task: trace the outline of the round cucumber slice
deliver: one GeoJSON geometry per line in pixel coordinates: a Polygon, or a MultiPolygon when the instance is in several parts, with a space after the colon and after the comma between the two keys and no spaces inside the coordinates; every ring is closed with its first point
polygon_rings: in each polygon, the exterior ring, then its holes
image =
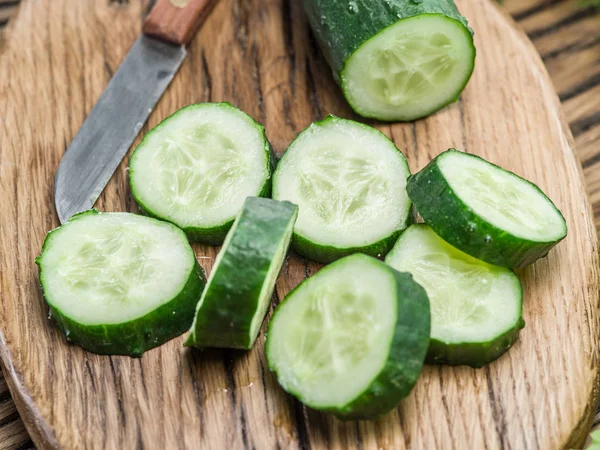
{"type": "Polygon", "coordinates": [[[211,245],[221,244],[247,196],[270,196],[270,181],[272,167],[271,150],[263,127],[242,111],[227,103],[203,103],[183,108],[148,132],[131,157],[129,175],[133,196],[144,212],[151,216],[171,222],[183,229],[191,240],[211,245]]]}
{"type": "Polygon", "coordinates": [[[567,227],[564,217],[548,197],[534,184],[479,157],[450,149],[434,159],[420,172],[409,179],[407,191],[423,219],[441,237],[455,247],[472,256],[491,264],[514,268],[527,266],[548,253],[551,248],[567,236],[567,227]]]}
{"type": "Polygon", "coordinates": [[[195,306],[204,288],[205,278],[184,233],[173,225],[150,218],[126,213],[102,213],[92,210],[74,216],[67,223],[47,234],[41,254],[36,260],[40,270],[40,279],[45,299],[50,307],[50,313],[69,341],[95,353],[137,356],[181,334],[188,329],[193,319],[195,306]]]}
{"type": "Polygon", "coordinates": [[[403,19],[386,28],[364,43],[349,57],[341,74],[341,86],[350,105],[362,116],[386,120],[410,121],[426,116],[457,100],[470,78],[474,68],[475,50],[471,33],[461,22],[442,14],[423,14],[403,19]]]}
{"type": "Polygon", "coordinates": [[[266,344],[266,354],[269,366],[284,389],[311,408],[330,412],[343,419],[371,419],[389,412],[411,391],[420,373],[429,342],[430,322],[429,302],[425,290],[413,280],[410,274],[397,272],[380,261],[366,255],[356,254],[337,261],[303,282],[285,298],[276,310],[268,328],[266,344]]]}
{"type": "Polygon", "coordinates": [[[215,262],[206,287],[197,306],[196,316],[186,345],[200,348],[209,347],[219,347],[251,350],[270,303],[276,280],[284,260],[291,238],[298,208],[290,203],[258,198],[248,198],[240,214],[234,223],[215,262]]]}
{"type": "Polygon", "coordinates": [[[427,358],[427,362],[480,367],[498,358],[512,346],[524,325],[522,317],[522,289],[519,279],[510,269],[491,265],[476,259],[454,248],[442,239],[426,224],[411,225],[405,230],[394,247],[386,257],[386,262],[396,270],[411,273],[416,281],[425,288],[430,301],[431,315],[431,340],[427,358]]]}
{"type": "Polygon", "coordinates": [[[373,128],[356,122],[330,116],[320,122],[314,123],[294,140],[279,162],[273,177],[273,199],[287,200],[299,206],[299,213],[291,246],[300,254],[312,260],[327,263],[356,252],[377,256],[387,253],[394,243],[401,230],[405,229],[410,220],[411,204],[406,192],[406,180],[410,173],[407,162],[403,155],[387,137],[373,128]]]}

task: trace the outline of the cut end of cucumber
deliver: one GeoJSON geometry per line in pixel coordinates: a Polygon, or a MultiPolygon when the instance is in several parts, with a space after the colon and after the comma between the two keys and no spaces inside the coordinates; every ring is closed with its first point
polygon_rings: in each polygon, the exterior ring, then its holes
{"type": "Polygon", "coordinates": [[[471,33],[461,22],[441,14],[423,14],[401,20],[385,29],[358,48],[348,60],[341,74],[342,88],[348,101],[355,111],[364,116],[385,120],[413,120],[430,114],[456,100],[468,81],[474,68],[475,50],[471,33]]]}
{"type": "Polygon", "coordinates": [[[185,229],[191,228],[208,229],[222,225],[233,220],[241,208],[247,196],[260,196],[270,177],[270,150],[262,127],[249,116],[233,106],[223,103],[204,103],[183,108],[148,133],[132,157],[130,167],[130,179],[134,196],[143,208],[153,216],[170,221],[185,229]]]}
{"type": "Polygon", "coordinates": [[[279,163],[273,179],[273,198],[290,201],[299,206],[299,216],[296,224],[295,233],[308,241],[318,245],[340,249],[365,247],[378,242],[405,228],[409,216],[411,204],[406,191],[406,180],[410,173],[405,158],[392,142],[377,130],[358,123],[331,116],[323,121],[313,124],[292,143],[279,163]]]}
{"type": "Polygon", "coordinates": [[[547,196],[535,185],[478,157],[453,150],[450,150],[439,156],[439,169],[456,195],[477,214],[496,227],[522,239],[538,242],[552,242],[562,240],[567,234],[566,223],[562,215],[547,196]]]}
{"type": "Polygon", "coordinates": [[[269,329],[268,342],[268,356],[272,369],[277,372],[279,381],[286,390],[296,395],[304,402],[313,408],[341,408],[365,391],[386,363],[390,344],[393,337],[397,311],[396,289],[394,276],[377,266],[378,262],[364,255],[353,255],[333,264],[304,283],[285,300],[285,307],[280,307],[269,329]]]}
{"type": "Polygon", "coordinates": [[[196,259],[183,231],[168,223],[127,213],[94,213],[90,212],[76,216],[64,225],[49,234],[38,262],[41,269],[41,280],[46,298],[51,306],[73,321],[83,325],[107,325],[124,323],[142,317],[169,302],[181,292],[195,267],[196,259]]]}
{"type": "MultiPolygon", "coordinates": [[[[522,303],[522,292],[519,279],[511,270],[482,262],[456,249],[439,237],[428,225],[412,225],[403,233],[393,249],[386,258],[386,262],[398,271],[411,273],[416,281],[424,287],[429,297],[431,309],[431,338],[449,344],[479,343],[483,347],[514,328],[516,334],[520,328],[522,303]]],[[[475,363],[480,361],[476,354],[475,363]]]]}

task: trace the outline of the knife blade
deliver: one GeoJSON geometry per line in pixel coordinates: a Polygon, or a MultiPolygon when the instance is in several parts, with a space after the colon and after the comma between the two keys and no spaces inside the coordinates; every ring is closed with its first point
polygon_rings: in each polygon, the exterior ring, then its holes
{"type": "Polygon", "coordinates": [[[158,101],[176,74],[186,55],[186,46],[216,2],[211,0],[158,0],[144,23],[143,33],[135,42],[86,119],[62,158],[55,176],[55,205],[60,222],[64,223],[74,214],[91,208],[99,197],[158,101]]]}

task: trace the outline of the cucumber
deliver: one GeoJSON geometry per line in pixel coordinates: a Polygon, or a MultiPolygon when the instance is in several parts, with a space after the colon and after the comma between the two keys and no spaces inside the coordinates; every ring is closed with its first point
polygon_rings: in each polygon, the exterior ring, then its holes
{"type": "Polygon", "coordinates": [[[305,9],[313,32],[348,102],[355,112],[365,117],[389,121],[409,121],[424,117],[457,100],[472,74],[476,55],[472,33],[465,18],[461,16],[452,0],[304,0],[305,9]]]}
{"type": "Polygon", "coordinates": [[[69,221],[46,236],[41,254],[36,260],[40,270],[40,280],[44,296],[50,307],[50,314],[69,341],[95,353],[137,356],[181,334],[188,329],[193,320],[195,307],[205,285],[204,273],[199,265],[183,231],[171,224],[150,218],[127,213],[100,213],[94,209],[73,216],[69,221]]]}
{"type": "Polygon", "coordinates": [[[406,192],[406,180],[410,173],[406,159],[390,140],[374,128],[352,121],[330,116],[322,121],[312,124],[294,140],[279,162],[273,177],[273,199],[287,200],[299,206],[299,214],[291,247],[300,254],[316,262],[327,263],[353,253],[360,252],[374,256],[384,255],[390,250],[401,231],[408,225],[412,206],[406,192]]]}
{"type": "Polygon", "coordinates": [[[212,347],[232,348],[249,350],[253,346],[270,303],[276,280],[288,249],[298,211],[298,207],[290,203],[260,198],[248,198],[230,231],[221,250],[216,259],[206,287],[198,304],[194,323],[185,345],[199,348],[212,347]]]}
{"type": "Polygon", "coordinates": [[[267,361],[283,389],[311,408],[329,412],[342,419],[372,419],[391,411],[412,389],[421,371],[429,343],[430,323],[429,302],[425,290],[406,273],[399,273],[377,259],[361,254],[355,254],[342,259],[324,268],[290,292],[276,310],[268,326],[266,345],[267,361]]]}
{"type": "Polygon", "coordinates": [[[211,245],[221,244],[248,195],[266,197],[270,195],[272,166],[274,162],[264,128],[243,112],[227,103],[204,103],[191,105],[181,109],[147,133],[133,154],[130,161],[129,176],[132,194],[143,212],[153,217],[168,221],[182,228],[191,240],[211,245]]]}
{"type": "Polygon", "coordinates": [[[567,227],[564,217],[548,197],[534,184],[479,157],[450,149],[434,159],[421,171],[409,179],[407,191],[423,219],[441,237],[453,246],[474,257],[490,264],[513,268],[524,267],[547,255],[550,249],[567,236],[567,227]]]}
{"type": "Polygon", "coordinates": [[[482,262],[454,248],[443,240],[426,224],[411,225],[401,236],[385,260],[391,266],[397,270],[411,273],[416,281],[425,288],[430,301],[431,315],[431,339],[426,362],[480,367],[498,358],[513,345],[524,325],[522,317],[522,288],[518,277],[509,269],[482,262]]]}

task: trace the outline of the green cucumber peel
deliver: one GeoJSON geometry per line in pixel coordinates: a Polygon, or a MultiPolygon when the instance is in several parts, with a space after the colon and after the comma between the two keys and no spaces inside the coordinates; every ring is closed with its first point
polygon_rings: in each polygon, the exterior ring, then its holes
{"type": "Polygon", "coordinates": [[[250,197],[246,201],[239,215],[231,229],[215,262],[206,287],[197,305],[195,319],[185,345],[199,348],[212,347],[231,348],[249,350],[254,344],[270,302],[278,274],[284,261],[291,238],[298,208],[289,202],[283,202],[267,199],[250,197]]]}

